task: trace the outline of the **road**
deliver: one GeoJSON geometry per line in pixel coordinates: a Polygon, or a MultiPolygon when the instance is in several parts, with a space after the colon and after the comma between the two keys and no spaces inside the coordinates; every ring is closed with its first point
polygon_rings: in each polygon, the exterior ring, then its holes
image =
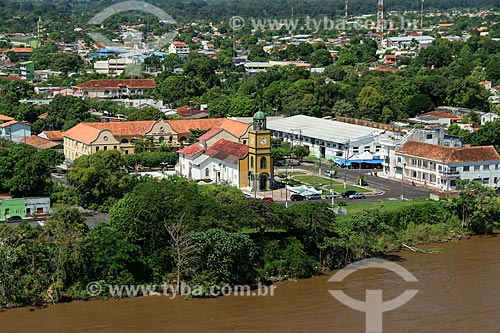
{"type": "MultiPolygon", "coordinates": [[[[344,178],[346,178],[348,184],[355,184],[359,175],[361,174],[366,176],[366,182],[368,183],[368,187],[374,189],[377,194],[367,195],[365,199],[358,199],[365,201],[374,202],[380,200],[386,201],[401,200],[401,196],[403,195],[404,199],[409,200],[425,198],[429,198],[431,193],[436,193],[438,192],[415,186],[408,183],[403,184],[399,181],[397,181],[380,177],[373,174],[374,170],[368,169],[352,169],[332,168],[337,171],[337,176],[333,179],[338,182],[344,182],[344,178]]],[[[299,166],[294,166],[293,171],[305,170],[314,174],[314,175],[318,175],[318,171],[319,163],[304,162],[299,166]]],[[[322,164],[322,172],[330,169],[329,165],[322,164]]],[[[280,167],[275,170],[275,172],[283,172],[286,170],[280,167]]],[[[321,175],[324,179],[329,179],[327,176],[321,175]]],[[[330,199],[324,199],[324,201],[329,202],[332,200],[330,199]]],[[[288,172],[292,172],[292,168],[288,168],[288,172]]]]}

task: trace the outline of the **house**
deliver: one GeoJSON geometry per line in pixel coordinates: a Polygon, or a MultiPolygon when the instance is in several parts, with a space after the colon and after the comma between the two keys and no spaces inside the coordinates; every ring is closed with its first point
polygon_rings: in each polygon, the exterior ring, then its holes
{"type": "Polygon", "coordinates": [[[493,146],[480,146],[476,147],[466,146],[457,148],[453,147],[447,147],[415,141],[409,141],[396,150],[394,165],[396,169],[396,177],[403,180],[425,185],[439,190],[448,191],[455,191],[458,180],[467,180],[476,181],[486,186],[497,189],[500,178],[500,156],[493,146]]]}
{"type": "Polygon", "coordinates": [[[188,45],[186,43],[182,42],[175,41],[171,43],[168,49],[169,53],[171,54],[184,55],[184,56],[189,54],[190,53],[190,49],[188,45]]]}
{"type": "Polygon", "coordinates": [[[265,113],[257,112],[254,116],[253,126],[248,135],[249,139],[243,143],[235,141],[235,137],[231,137],[232,134],[222,129],[213,129],[200,138],[197,143],[179,150],[179,162],[176,168],[178,174],[192,180],[209,180],[216,183],[220,183],[256,191],[265,191],[270,189],[273,175],[273,165],[271,157],[271,143],[270,132],[267,128],[265,113]]]}
{"type": "Polygon", "coordinates": [[[203,118],[208,118],[208,112],[206,111],[195,108],[189,105],[185,105],[175,109],[176,114],[181,117],[186,119],[203,118]]]}
{"type": "Polygon", "coordinates": [[[50,214],[50,198],[46,197],[27,197],[23,198],[0,198],[0,221],[5,221],[9,218],[13,216],[18,216],[22,218],[28,218],[38,216],[46,216],[50,214]]]}
{"type": "Polygon", "coordinates": [[[497,113],[489,112],[481,115],[481,125],[485,125],[486,123],[495,121],[500,118],[500,117],[497,113]]]}
{"type": "Polygon", "coordinates": [[[79,85],[73,87],[75,96],[94,98],[120,98],[124,96],[141,95],[147,91],[155,88],[155,79],[108,79],[106,80],[91,80],[79,85]]]}
{"type": "Polygon", "coordinates": [[[18,142],[22,139],[27,137],[31,135],[31,126],[26,123],[17,121],[13,118],[5,115],[0,115],[0,138],[11,141],[15,141],[18,142]]]}
{"type": "Polygon", "coordinates": [[[64,141],[62,132],[58,130],[52,130],[50,131],[46,130],[48,131],[44,131],[37,135],[40,137],[50,140],[54,142],[63,143],[63,141],[64,141]]]}
{"type": "Polygon", "coordinates": [[[103,151],[114,149],[120,150],[123,154],[133,154],[135,150],[134,142],[148,139],[157,147],[163,145],[167,145],[177,149],[183,148],[191,133],[191,129],[209,130],[215,128],[220,128],[227,131],[236,138],[235,141],[245,143],[248,137],[249,125],[229,119],[221,118],[211,118],[209,119],[163,120],[130,121],[110,122],[96,122],[80,123],[63,133],[64,143],[64,153],[66,161],[70,163],[80,156],[85,155],[90,155],[98,151],[103,151]]]}
{"type": "Polygon", "coordinates": [[[435,38],[431,36],[412,36],[406,35],[408,36],[390,37],[388,39],[388,47],[401,49],[402,48],[410,48],[414,45],[419,47],[424,48],[432,44],[435,38]]]}
{"type": "Polygon", "coordinates": [[[62,142],[58,143],[42,137],[35,135],[31,135],[31,136],[21,139],[20,142],[34,147],[38,149],[57,149],[62,150],[63,147],[62,142]]]}
{"type": "Polygon", "coordinates": [[[448,126],[452,124],[460,122],[462,118],[449,113],[438,111],[429,111],[431,112],[424,113],[414,118],[410,118],[409,121],[413,123],[428,124],[444,125],[448,126]]]}

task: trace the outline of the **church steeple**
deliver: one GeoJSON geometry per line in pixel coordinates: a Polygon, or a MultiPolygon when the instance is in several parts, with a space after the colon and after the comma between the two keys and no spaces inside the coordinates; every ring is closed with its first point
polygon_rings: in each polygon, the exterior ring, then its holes
{"type": "Polygon", "coordinates": [[[266,130],[267,128],[266,120],[266,116],[264,112],[260,111],[259,111],[255,113],[253,119],[253,130],[259,131],[260,130],[266,130]]]}

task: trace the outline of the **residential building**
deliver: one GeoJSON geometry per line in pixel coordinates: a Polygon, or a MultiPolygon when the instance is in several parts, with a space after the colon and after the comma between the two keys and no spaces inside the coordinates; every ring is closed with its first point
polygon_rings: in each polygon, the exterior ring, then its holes
{"type": "Polygon", "coordinates": [[[419,184],[422,184],[439,190],[448,191],[453,191],[457,189],[457,180],[467,180],[476,181],[486,186],[497,189],[500,178],[500,156],[493,146],[482,146],[474,147],[466,146],[458,148],[452,147],[447,147],[415,141],[409,141],[396,150],[394,163],[395,171],[394,177],[419,184]]]}
{"type": "Polygon", "coordinates": [[[23,122],[17,122],[14,118],[3,115],[0,115],[0,138],[11,141],[19,142],[22,139],[27,137],[31,135],[31,126],[23,122]]]}
{"type": "Polygon", "coordinates": [[[171,54],[184,55],[184,56],[189,54],[190,53],[190,49],[188,45],[186,43],[182,42],[175,41],[171,43],[168,49],[169,53],[171,54]]]}
{"type": "Polygon", "coordinates": [[[30,81],[34,80],[35,76],[34,63],[33,61],[26,61],[20,63],[20,75],[22,78],[22,79],[30,81]]]}
{"type": "Polygon", "coordinates": [[[35,70],[34,73],[34,81],[40,82],[44,82],[53,77],[59,76],[63,73],[59,71],[47,70],[35,70]]]}
{"type": "Polygon", "coordinates": [[[481,115],[481,125],[485,125],[486,123],[495,121],[500,118],[500,117],[497,113],[489,112],[481,115]]]}
{"type": "Polygon", "coordinates": [[[50,214],[50,198],[46,197],[28,197],[24,198],[0,198],[0,221],[5,221],[9,218],[14,216],[18,216],[22,218],[28,218],[38,216],[46,216],[50,214]]]}
{"type": "Polygon", "coordinates": [[[248,134],[248,140],[243,143],[238,142],[235,136],[225,130],[215,128],[200,137],[197,143],[179,150],[179,162],[176,168],[178,174],[192,180],[208,180],[233,186],[250,189],[254,191],[265,191],[270,189],[273,175],[273,165],[271,157],[271,141],[270,132],[267,128],[265,113],[257,112],[254,116],[253,125],[248,134]]]}
{"type": "Polygon", "coordinates": [[[109,79],[107,80],[91,80],[79,85],[73,87],[76,96],[95,98],[121,98],[125,96],[142,95],[147,91],[155,88],[155,79],[109,79]]]}
{"type": "Polygon", "coordinates": [[[155,146],[167,145],[177,149],[182,148],[189,137],[192,129],[208,130],[218,128],[223,129],[235,137],[237,142],[242,142],[246,143],[248,136],[249,125],[229,119],[221,118],[212,118],[208,119],[178,120],[162,120],[106,122],[100,122],[80,123],[67,131],[63,133],[64,141],[64,153],[66,161],[70,163],[81,155],[90,155],[98,151],[103,151],[114,149],[120,150],[123,154],[130,154],[134,153],[134,142],[138,140],[149,140],[155,144],[155,146]]]}
{"type": "Polygon", "coordinates": [[[21,139],[20,142],[34,147],[38,149],[51,149],[62,150],[63,146],[63,144],[61,143],[55,142],[36,135],[31,135],[31,136],[21,139]]]}
{"type": "Polygon", "coordinates": [[[129,58],[109,58],[105,60],[101,60],[94,62],[94,71],[100,74],[104,74],[110,76],[118,76],[122,74],[125,70],[127,66],[133,64],[138,63],[134,60],[129,58]]]}
{"type": "Polygon", "coordinates": [[[253,74],[261,72],[266,72],[268,68],[275,66],[294,66],[303,67],[311,71],[311,65],[303,61],[270,61],[268,62],[247,62],[243,64],[247,73],[249,74],[253,74]]]}

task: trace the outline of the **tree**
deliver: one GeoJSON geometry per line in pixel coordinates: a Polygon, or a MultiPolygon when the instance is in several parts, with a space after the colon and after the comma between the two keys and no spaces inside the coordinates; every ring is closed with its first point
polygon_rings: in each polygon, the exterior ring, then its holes
{"type": "Polygon", "coordinates": [[[176,275],[176,280],[177,292],[181,292],[181,279],[187,276],[193,269],[193,265],[195,261],[194,252],[196,250],[194,240],[189,231],[186,224],[183,224],[182,218],[176,223],[165,226],[170,237],[170,245],[172,250],[172,254],[176,267],[175,273],[176,275]]]}
{"type": "Polygon", "coordinates": [[[135,110],[128,114],[128,120],[130,121],[151,120],[156,120],[165,119],[165,115],[157,109],[153,107],[146,107],[139,109],[135,110]]]}
{"type": "Polygon", "coordinates": [[[332,56],[331,56],[329,51],[325,49],[318,49],[311,54],[311,62],[313,66],[318,67],[324,67],[332,64],[333,62],[332,56]]]}
{"type": "Polygon", "coordinates": [[[298,158],[299,158],[300,162],[302,162],[303,158],[309,155],[310,153],[309,148],[305,146],[295,146],[293,150],[294,155],[298,158]]]}

